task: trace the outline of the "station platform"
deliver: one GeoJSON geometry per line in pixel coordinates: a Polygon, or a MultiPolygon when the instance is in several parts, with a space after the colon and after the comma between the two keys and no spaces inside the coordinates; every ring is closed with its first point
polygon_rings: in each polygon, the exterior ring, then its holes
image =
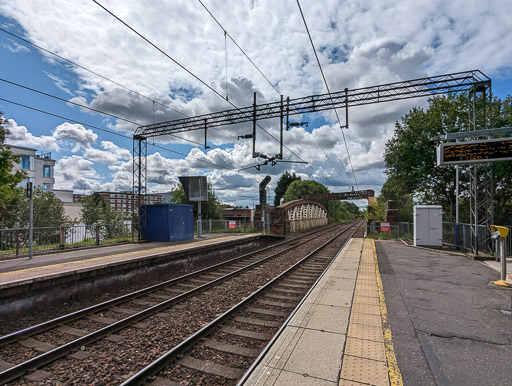
{"type": "Polygon", "coordinates": [[[401,384],[401,377],[394,354],[390,331],[387,322],[386,305],[379,273],[373,239],[352,239],[346,247],[336,258],[327,271],[308,296],[244,384],[249,385],[357,385],[365,384],[380,385],[401,384]]]}
{"type": "Polygon", "coordinates": [[[130,244],[69,251],[47,255],[37,255],[32,259],[24,258],[0,261],[0,315],[10,312],[17,312],[43,302],[50,297],[56,301],[90,289],[97,291],[116,280],[127,280],[137,275],[148,274],[186,259],[192,256],[212,254],[219,250],[228,250],[250,246],[260,238],[261,234],[241,234],[235,235],[211,234],[204,238],[166,243],[152,243],[130,244]]]}
{"type": "Polygon", "coordinates": [[[207,246],[215,246],[237,242],[245,243],[249,240],[259,238],[261,234],[229,235],[221,235],[217,234],[199,239],[187,240],[182,242],[162,243],[127,244],[109,247],[100,247],[91,249],[75,250],[53,254],[36,256],[32,259],[24,258],[12,260],[0,261],[0,289],[13,283],[51,276],[74,273],[102,267],[121,264],[128,261],[145,259],[152,257],[166,255],[170,253],[189,251],[207,246]]]}

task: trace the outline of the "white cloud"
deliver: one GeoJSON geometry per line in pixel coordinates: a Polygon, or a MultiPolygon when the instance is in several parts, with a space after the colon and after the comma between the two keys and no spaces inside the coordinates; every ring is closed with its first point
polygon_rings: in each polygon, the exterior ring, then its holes
{"type": "Polygon", "coordinates": [[[57,126],[52,135],[57,141],[70,141],[74,143],[73,149],[71,150],[74,154],[76,152],[82,148],[89,148],[98,139],[98,135],[91,130],[92,129],[87,129],[80,124],[74,124],[66,122],[57,126]]]}
{"type": "Polygon", "coordinates": [[[14,41],[10,40],[8,44],[2,44],[1,46],[6,49],[14,53],[28,53],[32,51],[29,48],[14,41]]]}
{"type": "Polygon", "coordinates": [[[39,150],[59,150],[59,146],[54,137],[52,136],[35,136],[31,133],[28,130],[25,126],[19,125],[17,123],[14,119],[7,119],[8,124],[6,126],[10,133],[7,137],[7,143],[20,146],[31,147],[35,148],[39,150]]]}
{"type": "MultiPolygon", "coordinates": [[[[512,1],[496,0],[491,6],[479,0],[379,1],[302,0],[301,4],[331,91],[369,86],[425,76],[479,68],[492,77],[504,76],[512,71],[511,21],[512,1]]],[[[79,2],[15,0],[0,4],[0,11],[18,22],[32,41],[162,103],[164,107],[80,69],[74,69],[79,85],[76,91],[60,77],[48,73],[58,87],[74,97],[69,100],[123,117],[138,124],[108,120],[111,129],[133,133],[137,125],[183,118],[178,112],[191,116],[232,108],[229,104],[94,4],[79,2]]],[[[238,173],[239,169],[263,162],[252,158],[250,141],[236,141],[234,137],[252,132],[251,122],[218,129],[228,134],[208,129],[209,144],[222,147],[210,150],[178,148],[189,155],[184,159],[168,159],[161,150],[148,156],[148,177],[155,190],[173,187],[179,174],[208,173],[219,195],[229,200],[254,196],[258,182],[266,173],[276,178],[285,170],[293,169],[304,175],[341,190],[353,184],[352,170],[340,129],[332,111],[292,119],[309,120],[323,118],[327,121],[307,129],[296,127],[285,133],[285,160],[305,159],[309,164],[280,164],[238,173]]],[[[231,42],[227,40],[228,76],[226,89],[224,34],[199,3],[182,0],[147,4],[133,1],[111,0],[106,6],[175,59],[238,106],[249,106],[256,91],[258,103],[278,101],[279,95],[231,42]]],[[[294,98],[326,91],[295,0],[227,1],[221,2],[205,1],[206,5],[282,94],[294,98]]],[[[385,179],[383,172],[383,146],[393,135],[394,123],[413,106],[426,106],[423,99],[355,107],[349,110],[350,129],[343,131],[360,186],[379,186],[385,179]]],[[[51,136],[34,136],[23,126],[13,126],[11,140],[38,148],[68,149],[84,161],[108,165],[109,176],[81,176],[76,186],[126,188],[131,182],[130,153],[80,125],[65,123],[55,129],[51,136]]],[[[279,152],[279,145],[258,128],[257,151],[271,156],[279,152]]],[[[204,143],[204,130],[177,134],[193,142],[204,143]]],[[[278,118],[258,122],[278,139],[278,118]]],[[[186,142],[168,136],[157,140],[165,145],[186,142]]]]}

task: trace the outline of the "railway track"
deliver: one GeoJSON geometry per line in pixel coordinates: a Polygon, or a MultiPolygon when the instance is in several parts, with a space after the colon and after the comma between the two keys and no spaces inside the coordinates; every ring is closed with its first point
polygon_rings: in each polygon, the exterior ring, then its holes
{"type": "Polygon", "coordinates": [[[330,264],[339,251],[357,231],[361,223],[345,229],[308,254],[292,266],[213,321],[124,382],[121,386],[138,385],[153,381],[158,385],[173,385],[184,381],[193,384],[236,384],[244,375],[248,368],[255,365],[263,355],[273,339],[301,304],[305,296],[330,264]]]}
{"type": "MultiPolygon", "coordinates": [[[[22,383],[33,380],[43,384],[91,382],[101,384],[118,383],[151,362],[162,353],[180,345],[182,340],[206,325],[266,283],[297,262],[301,257],[315,249],[319,238],[324,239],[337,232],[336,228],[318,231],[228,261],[100,304],[5,336],[0,339],[0,367],[0,380],[2,384],[11,381],[22,383]],[[97,372],[89,370],[98,360],[102,362],[102,371],[97,372]],[[169,331],[174,332],[170,338],[169,331]]],[[[270,301],[260,309],[283,318],[285,312],[274,308],[285,307],[286,302],[300,297],[301,292],[296,285],[311,285],[314,275],[305,275],[295,284],[284,285],[274,295],[274,302],[270,301]]],[[[268,337],[277,322],[260,324],[261,333],[268,337]]],[[[251,317],[241,316],[235,323],[251,323],[251,317]]],[[[310,266],[311,273],[315,273],[315,266],[310,266]]],[[[350,228],[353,224],[345,224],[343,228],[350,228]]],[[[210,347],[209,350],[223,351],[210,347]]]]}

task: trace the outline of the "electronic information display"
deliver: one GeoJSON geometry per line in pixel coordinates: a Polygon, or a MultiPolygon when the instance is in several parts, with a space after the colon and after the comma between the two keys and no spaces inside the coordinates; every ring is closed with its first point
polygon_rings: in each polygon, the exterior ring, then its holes
{"type": "Polygon", "coordinates": [[[506,138],[498,138],[483,140],[472,141],[452,143],[442,143],[437,148],[437,162],[438,166],[445,165],[483,163],[512,160],[512,137],[506,138]]]}

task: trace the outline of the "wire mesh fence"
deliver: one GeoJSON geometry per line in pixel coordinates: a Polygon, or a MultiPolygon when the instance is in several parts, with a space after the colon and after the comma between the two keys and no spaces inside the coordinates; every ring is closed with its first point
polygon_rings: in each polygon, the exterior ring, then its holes
{"type": "MultiPolygon", "coordinates": [[[[104,244],[133,241],[135,236],[131,222],[121,222],[113,224],[104,224],[82,225],[84,224],[65,225],[58,227],[38,227],[33,229],[33,254],[44,253],[70,248],[77,248],[104,244]]],[[[29,252],[29,228],[17,228],[15,229],[0,229],[0,258],[4,259],[28,256],[29,252]]]]}
{"type": "MultiPolygon", "coordinates": [[[[253,233],[258,231],[254,226],[254,224],[247,222],[243,220],[217,220],[207,219],[202,221],[202,234],[215,233],[232,233],[236,234],[241,233],[253,233]]],[[[197,234],[198,221],[194,222],[194,234],[198,235],[197,234]]]]}
{"type": "MultiPolygon", "coordinates": [[[[472,228],[470,224],[464,223],[457,224],[450,222],[443,222],[442,237],[443,246],[444,245],[465,251],[472,251],[472,228]]],[[[373,238],[388,239],[406,239],[414,241],[414,223],[401,222],[399,223],[389,223],[389,231],[381,227],[381,223],[370,223],[368,227],[368,235],[373,238]]],[[[491,253],[495,250],[495,246],[492,241],[488,246],[487,228],[483,225],[479,225],[478,228],[479,251],[491,253]]],[[[509,229],[509,236],[506,240],[506,256],[512,256],[512,230],[512,226],[507,226],[509,229]]]]}
{"type": "MultiPolygon", "coordinates": [[[[472,251],[472,233],[473,235],[471,224],[463,223],[458,224],[450,222],[443,222],[443,244],[467,251],[472,251]]],[[[494,253],[495,245],[493,241],[487,244],[488,240],[487,233],[488,231],[484,225],[478,225],[478,243],[479,251],[494,253]]],[[[509,230],[509,237],[507,237],[505,241],[506,245],[506,256],[512,256],[512,231],[512,226],[506,226],[509,230]]]]}
{"type": "Polygon", "coordinates": [[[383,223],[370,223],[368,227],[367,232],[370,237],[377,237],[383,239],[413,239],[413,224],[406,222],[399,222],[395,223],[389,223],[389,230],[380,226],[383,223]]]}

